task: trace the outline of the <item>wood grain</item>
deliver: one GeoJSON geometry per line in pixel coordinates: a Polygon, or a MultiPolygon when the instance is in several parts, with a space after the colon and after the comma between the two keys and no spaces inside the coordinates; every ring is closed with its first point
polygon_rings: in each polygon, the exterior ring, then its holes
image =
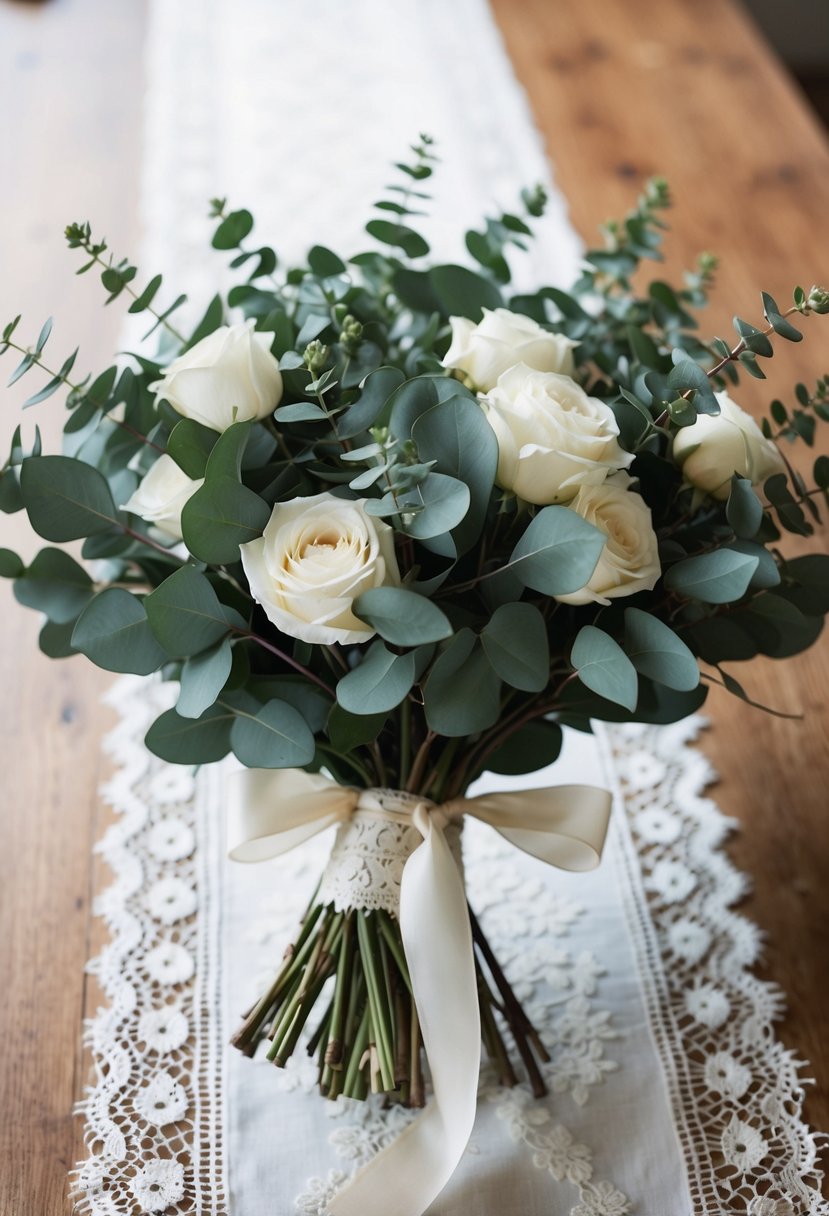
{"type": "MultiPolygon", "coordinates": [[[[627,0],[494,0],[493,8],[544,135],[577,227],[587,238],[605,216],[625,211],[641,177],[657,171],[668,176],[678,200],[668,273],[709,247],[725,256],[707,326],[728,333],[731,312],[756,316],[759,287],[785,298],[793,283],[828,278],[825,233],[829,156],[824,138],[796,92],[738,9],[727,0],[627,0]]],[[[78,1031],[87,994],[82,973],[90,936],[91,846],[99,831],[100,738],[110,718],[98,699],[109,678],[78,659],[54,665],[36,650],[37,622],[2,588],[0,736],[4,759],[0,853],[0,965],[4,980],[0,1014],[0,1214],[58,1216],[68,1211],[65,1174],[80,1154],[80,1129],[70,1112],[83,1081],[78,1031]]],[[[61,236],[66,221],[88,217],[125,254],[136,250],[144,2],[114,5],[106,0],[54,0],[41,6],[6,2],[0,9],[0,102],[7,119],[0,130],[0,162],[4,171],[0,266],[0,321],[23,308],[33,335],[48,308],[56,314],[55,350],[82,346],[84,369],[105,365],[115,345],[120,314],[104,310],[93,278],[76,279],[61,236]]],[[[756,892],[746,909],[768,934],[767,969],[791,1000],[783,1037],[811,1060],[819,1085],[809,1100],[808,1115],[818,1126],[829,1127],[829,1045],[825,1042],[829,897],[825,793],[829,769],[826,710],[829,649],[824,641],[811,653],[786,665],[755,664],[746,682],[760,699],[809,715],[803,724],[766,718],[729,698],[710,699],[715,728],[703,744],[722,775],[717,800],[744,825],[732,851],[738,866],[753,876],[756,892]]],[[[829,331],[816,331],[801,348],[787,348],[771,367],[779,387],[826,370],[829,331]]],[[[0,544],[35,551],[20,517],[0,517],[0,544]]],[[[11,391],[0,410],[0,444],[6,445],[26,392],[11,391]]],[[[53,400],[37,410],[54,450],[61,410],[53,400]]],[[[759,405],[763,390],[750,383],[742,399],[759,405]]]]}
{"type": "MultiPolygon", "coordinates": [[[[826,211],[829,200],[829,145],[794,86],[736,5],[710,0],[666,4],[659,0],[552,3],[547,0],[493,0],[493,7],[518,76],[525,87],[577,229],[592,242],[598,222],[625,211],[641,177],[658,173],[668,178],[676,199],[666,271],[675,273],[705,248],[723,255],[716,291],[703,321],[710,333],[731,334],[731,314],[757,319],[761,288],[786,301],[794,284],[829,281],[826,211]]],[[[825,634],[812,651],[780,664],[769,660],[731,668],[759,702],[806,715],[798,723],[767,716],[716,690],[705,707],[714,725],[701,744],[722,778],[716,792],[718,804],[742,826],[730,849],[736,865],[751,877],[755,889],[744,910],[763,929],[767,942],[762,972],[786,992],[790,1009],[781,1033],[787,1044],[812,1062],[807,1116],[818,1128],[829,1128],[829,882],[829,714],[829,647],[825,634]]],[[[829,318],[811,318],[806,341],[795,347],[787,344],[766,368],[773,388],[749,380],[739,400],[752,408],[789,391],[794,379],[811,380],[829,369],[829,318]]],[[[826,532],[801,548],[826,549],[826,532]]]]}
{"type": "MultiPolygon", "coordinates": [[[[0,861],[0,1043],[0,1212],[5,1216],[60,1216],[69,1211],[67,1174],[82,1154],[81,1127],[71,1111],[87,1077],[79,1039],[86,992],[84,966],[89,955],[92,846],[100,831],[97,790],[102,774],[101,737],[112,721],[99,698],[111,678],[79,658],[54,664],[37,650],[38,618],[15,604],[5,582],[0,587],[2,638],[0,645],[0,733],[3,761],[0,861]]],[[[110,363],[120,324],[119,312],[103,309],[101,285],[91,276],[76,279],[77,257],[66,249],[63,230],[68,221],[87,218],[121,250],[136,249],[136,205],[142,87],[142,3],[113,5],[99,0],[54,0],[43,6],[2,4],[0,13],[0,162],[3,184],[0,235],[0,316],[3,324],[22,310],[21,332],[32,342],[49,309],[55,313],[55,329],[49,345],[61,360],[78,344],[80,373],[110,363]]],[[[5,456],[23,399],[34,391],[34,372],[2,396],[0,447],[5,456]]],[[[27,439],[38,421],[50,451],[57,450],[63,406],[57,396],[24,416],[27,439]]],[[[0,544],[31,555],[38,547],[21,515],[0,517],[0,544]]],[[[4,381],[14,367],[9,356],[3,361],[4,381]]]]}

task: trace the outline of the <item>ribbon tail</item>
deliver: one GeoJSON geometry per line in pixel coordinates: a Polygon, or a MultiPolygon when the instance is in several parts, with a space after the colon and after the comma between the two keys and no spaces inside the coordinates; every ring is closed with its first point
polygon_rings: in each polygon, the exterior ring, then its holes
{"type": "Polygon", "coordinates": [[[475,1120],[481,1047],[480,1019],[472,940],[463,881],[440,826],[424,814],[421,828],[425,840],[408,858],[402,877],[400,907],[401,932],[435,1095],[426,1109],[392,1144],[361,1169],[329,1205],[330,1216],[387,1216],[392,1208],[396,1216],[421,1216],[451,1178],[467,1146],[475,1120]]]}

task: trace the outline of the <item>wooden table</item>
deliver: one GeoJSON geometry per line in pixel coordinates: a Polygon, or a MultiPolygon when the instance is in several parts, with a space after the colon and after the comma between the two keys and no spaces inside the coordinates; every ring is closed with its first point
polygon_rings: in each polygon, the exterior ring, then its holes
{"type": "MultiPolygon", "coordinates": [[[[829,148],[794,86],[732,0],[492,0],[509,50],[529,95],[577,228],[589,238],[602,218],[625,211],[641,178],[656,171],[668,177],[678,200],[668,268],[689,265],[701,249],[720,251],[725,257],[707,323],[713,332],[728,333],[731,313],[756,318],[761,288],[785,300],[793,284],[827,278],[826,208],[829,197],[829,148]]],[[[90,851],[102,824],[96,789],[103,769],[98,743],[111,718],[98,701],[109,678],[79,659],[53,665],[36,651],[37,623],[2,587],[0,732],[4,758],[0,860],[0,1042],[0,1212],[13,1216],[60,1216],[67,1211],[66,1172],[81,1154],[80,1127],[70,1114],[85,1078],[78,1033],[84,1009],[96,1005],[82,975],[91,940],[90,896],[96,880],[90,851]]],[[[92,278],[76,279],[61,234],[66,221],[87,218],[126,254],[138,248],[137,191],[145,3],[113,4],[104,0],[55,0],[42,6],[5,1],[0,9],[0,160],[4,181],[0,261],[0,322],[23,310],[32,336],[48,310],[57,316],[55,350],[82,346],[84,369],[104,366],[114,348],[121,314],[101,309],[101,292],[92,278]]],[[[711,696],[708,709],[716,727],[702,743],[722,776],[717,801],[744,826],[730,849],[735,863],[753,877],[755,892],[745,909],[768,936],[765,974],[782,984],[791,1008],[781,1036],[814,1063],[807,1115],[818,1127],[829,1128],[829,1044],[827,1040],[829,900],[826,789],[829,776],[825,691],[829,683],[829,648],[825,642],[794,662],[754,664],[746,682],[758,699],[808,715],[803,723],[767,717],[726,696],[711,696]]],[[[772,366],[778,390],[826,371],[829,326],[816,320],[803,347],[785,349],[772,366]]],[[[0,518],[0,544],[34,552],[20,516],[0,518]]],[[[6,447],[24,392],[4,393],[0,437],[6,447]]],[[[48,440],[56,445],[62,407],[54,399],[37,411],[48,440]]],[[[751,382],[740,399],[756,406],[763,395],[751,382]]]]}

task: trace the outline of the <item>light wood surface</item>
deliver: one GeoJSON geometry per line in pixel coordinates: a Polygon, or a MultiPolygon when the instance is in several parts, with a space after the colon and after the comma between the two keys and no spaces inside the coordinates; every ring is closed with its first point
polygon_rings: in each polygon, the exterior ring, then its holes
{"type": "MultiPolygon", "coordinates": [[[[688,265],[701,248],[721,252],[724,261],[705,327],[728,334],[732,312],[754,319],[761,287],[785,299],[793,284],[829,278],[826,233],[829,167],[827,142],[793,87],[731,0],[492,0],[517,72],[529,95],[577,228],[589,239],[602,218],[625,211],[641,177],[658,171],[668,177],[678,199],[668,270],[688,265]]],[[[85,1079],[78,1034],[83,1010],[96,1004],[83,979],[91,932],[92,844],[99,832],[100,738],[110,719],[98,700],[109,679],[80,659],[54,665],[36,650],[37,622],[1,585],[0,732],[3,760],[0,860],[0,1043],[0,1215],[62,1216],[68,1211],[66,1173],[81,1152],[80,1129],[70,1111],[85,1079]]],[[[101,308],[101,293],[92,277],[77,279],[61,235],[66,221],[87,218],[126,254],[138,249],[136,190],[140,151],[141,49],[146,10],[143,1],[57,0],[41,5],[0,1],[0,164],[4,170],[0,235],[0,324],[22,309],[32,335],[48,310],[56,315],[55,351],[81,344],[83,369],[104,366],[115,346],[120,314],[101,308]]],[[[829,912],[827,689],[829,649],[824,639],[810,654],[785,664],[754,664],[745,681],[758,698],[808,717],[794,723],[766,717],[723,695],[708,702],[715,726],[703,746],[722,775],[717,801],[743,824],[730,852],[756,888],[745,909],[768,936],[764,974],[780,983],[790,998],[783,1039],[813,1062],[808,1114],[815,1124],[829,1129],[829,1043],[827,1039],[829,912]]],[[[785,350],[770,366],[778,392],[829,367],[829,325],[814,319],[806,344],[785,350]]],[[[0,544],[35,552],[21,517],[0,517],[0,544]]],[[[0,441],[5,447],[25,392],[3,392],[0,441]]],[[[36,412],[54,449],[62,410],[54,399],[36,412]]],[[[741,399],[759,405],[764,391],[750,383],[741,399]]]]}

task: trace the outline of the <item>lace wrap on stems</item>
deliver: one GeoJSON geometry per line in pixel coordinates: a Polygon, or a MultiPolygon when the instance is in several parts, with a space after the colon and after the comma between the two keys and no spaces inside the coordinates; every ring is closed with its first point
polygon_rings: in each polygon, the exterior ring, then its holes
{"type": "MultiPolygon", "coordinates": [[[[316,902],[326,905],[331,903],[337,912],[352,909],[383,910],[396,917],[399,909],[401,879],[406,860],[422,842],[422,836],[410,821],[411,810],[421,801],[416,795],[390,789],[374,789],[361,792],[358,808],[348,820],[340,825],[320,886],[316,902]]],[[[445,835],[459,868],[463,870],[460,844],[462,824],[453,822],[445,828],[445,835]]]]}

